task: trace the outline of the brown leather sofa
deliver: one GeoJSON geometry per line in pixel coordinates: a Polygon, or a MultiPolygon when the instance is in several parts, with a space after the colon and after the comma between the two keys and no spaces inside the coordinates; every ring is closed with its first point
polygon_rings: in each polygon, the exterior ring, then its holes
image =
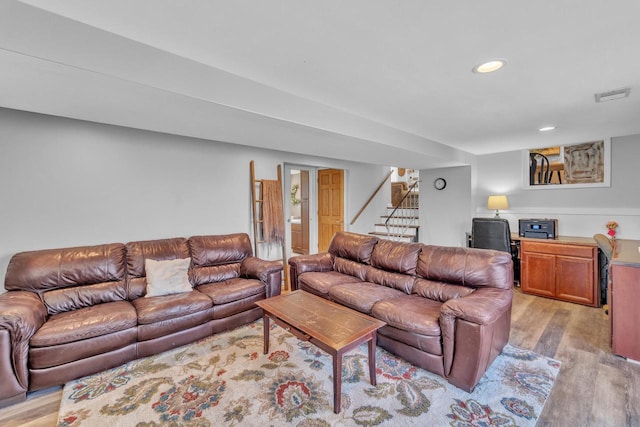
{"type": "Polygon", "coordinates": [[[382,240],[372,236],[341,232],[334,236],[326,253],[294,257],[289,259],[292,289],[302,289],[372,316],[387,323],[378,333],[378,345],[420,367],[447,378],[450,383],[466,391],[472,391],[484,373],[508,341],[513,293],[513,263],[510,254],[492,250],[433,246],[416,243],[405,243],[382,240]]]}
{"type": "Polygon", "coordinates": [[[203,236],[89,246],[18,253],[11,258],[5,278],[5,292],[0,298],[0,408],[24,400],[27,392],[63,384],[67,381],[115,367],[131,360],[161,352],[254,321],[263,315],[254,302],[280,294],[282,265],[279,261],[265,261],[252,256],[251,242],[247,233],[218,236],[203,236]],[[188,279],[183,278],[187,288],[185,292],[159,296],[146,297],[145,260],[178,260],[189,258],[188,279]]]}

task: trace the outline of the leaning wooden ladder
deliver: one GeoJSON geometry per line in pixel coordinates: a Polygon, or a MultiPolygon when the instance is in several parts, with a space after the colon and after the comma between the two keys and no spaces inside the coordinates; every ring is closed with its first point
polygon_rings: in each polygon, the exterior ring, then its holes
{"type": "MultiPolygon", "coordinates": [[[[254,238],[254,250],[255,256],[260,257],[259,252],[260,244],[272,244],[269,240],[265,238],[266,233],[264,228],[265,224],[263,210],[267,195],[263,192],[264,183],[270,180],[260,179],[256,179],[254,161],[251,159],[250,166],[251,192],[252,200],[252,214],[254,238]]],[[[282,240],[279,244],[281,249],[283,268],[283,286],[285,290],[290,290],[289,275],[289,270],[286,257],[285,246],[285,237],[283,232],[282,240]]],[[[281,166],[277,165],[277,185],[282,189],[282,175],[281,166]]],[[[277,218],[281,222],[284,231],[284,217],[277,218]]],[[[284,203],[283,199],[281,202],[284,203]]]]}

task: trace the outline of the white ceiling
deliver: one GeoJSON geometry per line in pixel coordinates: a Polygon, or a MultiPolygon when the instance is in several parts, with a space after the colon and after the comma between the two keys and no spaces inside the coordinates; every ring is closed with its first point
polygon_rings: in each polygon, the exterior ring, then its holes
{"type": "Polygon", "coordinates": [[[424,168],[469,163],[471,155],[576,142],[640,133],[640,2],[636,0],[501,0],[426,1],[422,0],[353,0],[347,1],[253,0],[243,1],[193,0],[186,2],[163,0],[2,0],[0,7],[0,106],[234,143],[380,164],[424,168]],[[470,72],[474,65],[491,58],[506,58],[507,66],[494,74],[480,75],[470,72]],[[631,86],[630,98],[596,104],[593,94],[631,86]],[[535,129],[552,123],[559,129],[543,134],[535,129]]]}

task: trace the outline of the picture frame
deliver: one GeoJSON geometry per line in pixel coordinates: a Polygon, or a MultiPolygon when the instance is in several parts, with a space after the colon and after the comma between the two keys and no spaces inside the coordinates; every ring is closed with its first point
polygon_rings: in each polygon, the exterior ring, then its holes
{"type": "Polygon", "coordinates": [[[522,183],[524,189],[546,190],[555,189],[605,187],[610,187],[611,173],[611,142],[610,138],[547,147],[523,150],[522,157],[522,183]]]}

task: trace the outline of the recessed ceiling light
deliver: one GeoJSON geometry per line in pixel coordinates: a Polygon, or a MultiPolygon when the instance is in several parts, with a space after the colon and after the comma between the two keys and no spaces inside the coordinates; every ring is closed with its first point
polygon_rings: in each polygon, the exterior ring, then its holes
{"type": "Polygon", "coordinates": [[[498,70],[502,68],[506,64],[506,60],[502,59],[493,59],[495,60],[488,61],[475,66],[472,71],[479,74],[490,73],[498,70]]]}
{"type": "Polygon", "coordinates": [[[539,128],[538,131],[542,132],[546,132],[551,131],[556,129],[556,126],[546,126],[539,128]]]}

